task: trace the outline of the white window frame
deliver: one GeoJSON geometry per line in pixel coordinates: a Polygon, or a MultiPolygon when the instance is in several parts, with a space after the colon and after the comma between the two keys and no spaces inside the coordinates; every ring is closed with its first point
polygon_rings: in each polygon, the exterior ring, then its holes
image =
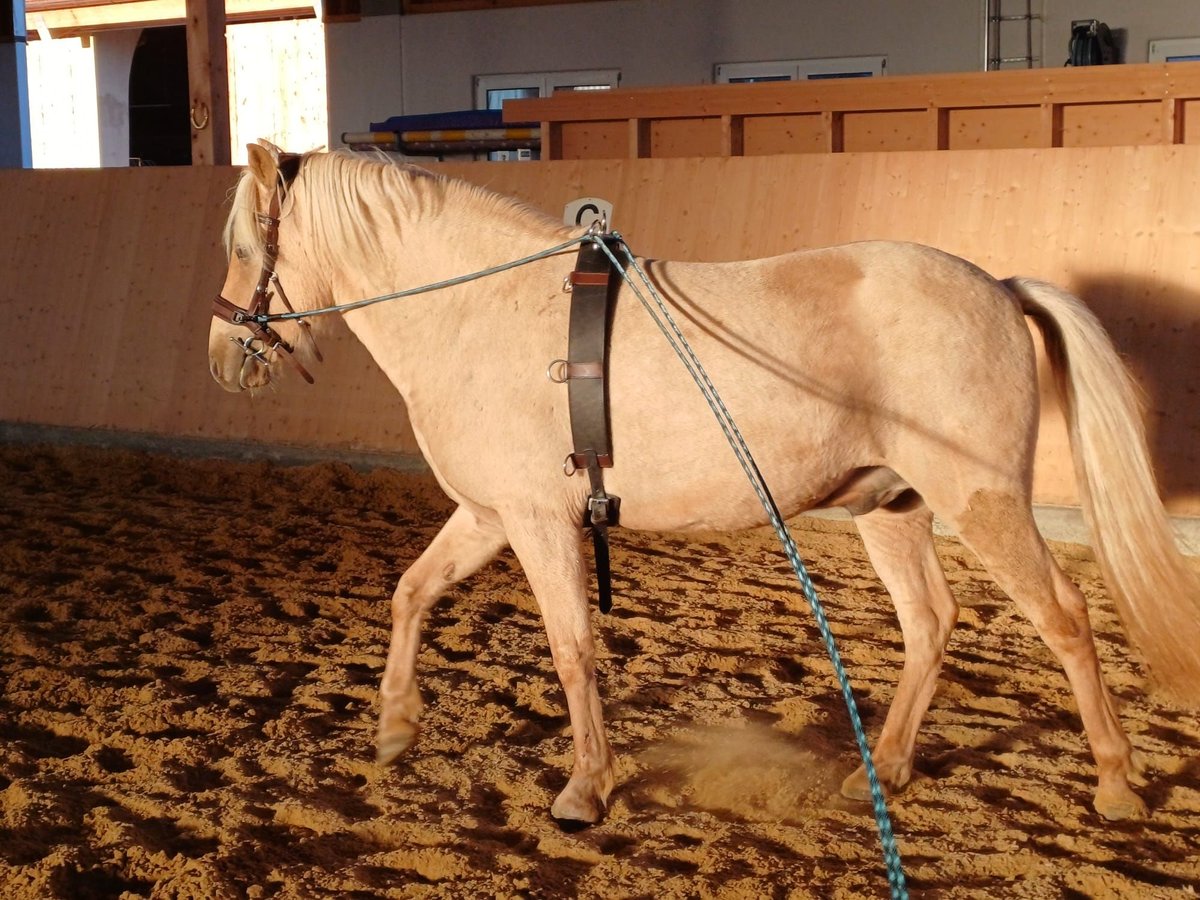
{"type": "Polygon", "coordinates": [[[598,70],[585,70],[479,75],[473,76],[475,109],[488,109],[487,99],[489,91],[528,88],[537,88],[539,97],[549,96],[558,88],[577,88],[603,85],[608,89],[616,88],[620,81],[620,69],[602,69],[598,70]]]}
{"type": "Polygon", "coordinates": [[[1148,62],[1166,62],[1200,60],[1200,38],[1174,38],[1149,41],[1148,62]]]}
{"type": "Polygon", "coordinates": [[[841,77],[886,76],[887,68],[887,55],[843,57],[716,64],[714,68],[714,83],[730,83],[756,79],[791,80],[805,80],[841,77]]]}

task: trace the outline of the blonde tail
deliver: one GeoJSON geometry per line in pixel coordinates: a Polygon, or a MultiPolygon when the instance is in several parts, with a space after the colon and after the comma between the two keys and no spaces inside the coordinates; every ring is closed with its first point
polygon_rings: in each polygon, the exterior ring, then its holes
{"type": "Polygon", "coordinates": [[[1040,327],[1066,412],[1083,510],[1109,590],[1127,632],[1148,665],[1153,681],[1189,706],[1200,706],[1200,579],[1177,550],[1171,526],[1157,493],[1143,426],[1138,390],[1100,323],[1081,301],[1055,286],[1031,279],[1013,278],[1004,283],[1040,327]]]}

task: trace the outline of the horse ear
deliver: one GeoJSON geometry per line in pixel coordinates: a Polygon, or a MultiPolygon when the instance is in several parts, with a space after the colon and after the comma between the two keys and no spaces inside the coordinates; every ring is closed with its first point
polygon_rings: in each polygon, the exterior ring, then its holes
{"type": "Polygon", "coordinates": [[[273,190],[278,181],[279,173],[277,157],[265,148],[257,144],[248,144],[247,148],[248,154],[248,168],[260,186],[267,190],[273,190]]]}

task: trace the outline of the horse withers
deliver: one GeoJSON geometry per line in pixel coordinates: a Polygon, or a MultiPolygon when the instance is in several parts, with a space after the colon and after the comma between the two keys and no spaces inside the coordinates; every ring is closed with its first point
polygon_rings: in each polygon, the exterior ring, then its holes
{"type": "MultiPolygon", "coordinates": [[[[1029,618],[1066,671],[1098,769],[1094,808],[1112,820],[1142,815],[1138,765],[1101,673],[1084,597],[1057,566],[1035,526],[1031,508],[1032,463],[1039,413],[1035,354],[1026,319],[1041,329],[1068,416],[1077,474],[1097,553],[1122,620],[1159,686],[1194,705],[1200,696],[1200,597],[1196,577],[1178,553],[1156,492],[1134,387],[1102,327],[1081,302],[1051,285],[1027,279],[997,281],[969,263],[929,247],[896,242],[865,242],[762,259],[710,264],[647,260],[641,262],[731,409],[784,515],[835,505],[849,509],[898,613],[907,658],[873,754],[882,785],[897,792],[912,776],[918,728],[931,700],[958,608],[935,554],[931,525],[935,513],[953,528],[1029,618]]],[[[429,547],[401,578],[392,598],[392,633],[381,689],[378,759],[391,763],[415,741],[422,704],[415,671],[422,619],[448,586],[471,575],[509,545],[520,560],[542,613],[554,664],[565,692],[574,741],[573,772],[550,810],[560,820],[590,823],[600,819],[616,778],[597,687],[580,520],[590,491],[584,472],[565,478],[561,462],[571,446],[566,391],[545,378],[546,364],[562,355],[569,329],[561,285],[572,258],[562,253],[468,284],[347,311],[343,317],[405,399],[418,444],[433,474],[458,507],[429,547]]],[[[210,336],[210,366],[216,380],[231,391],[260,389],[274,379],[295,335],[275,324],[256,334],[229,307],[246,310],[281,284],[299,311],[401,291],[538,253],[576,235],[547,216],[483,188],[411,167],[340,153],[288,156],[264,142],[252,146],[225,231],[229,266],[210,336]]],[[[636,530],[731,530],[762,524],[765,516],[703,398],[661,334],[625,287],[612,315],[609,387],[614,463],[604,474],[606,488],[622,499],[622,525],[636,530]]],[[[851,798],[869,795],[862,766],[842,784],[851,798]]]]}

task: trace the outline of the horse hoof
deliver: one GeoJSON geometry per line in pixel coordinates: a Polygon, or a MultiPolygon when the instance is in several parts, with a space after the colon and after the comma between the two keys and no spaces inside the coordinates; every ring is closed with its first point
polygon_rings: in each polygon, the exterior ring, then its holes
{"type": "Polygon", "coordinates": [[[586,821],[575,819],[563,818],[556,816],[552,813],[552,817],[561,831],[570,834],[578,833],[587,830],[596,823],[592,821],[586,821]]]}
{"type": "Polygon", "coordinates": [[[377,741],[377,753],[376,760],[379,765],[387,765],[394,762],[415,743],[418,732],[417,726],[406,723],[405,724],[393,727],[386,735],[381,733],[377,741]]]}
{"type": "Polygon", "coordinates": [[[579,831],[599,822],[603,816],[604,810],[603,805],[593,799],[589,799],[576,795],[570,797],[565,789],[556,799],[551,809],[551,816],[564,831],[579,831]]]}
{"type": "Polygon", "coordinates": [[[849,799],[859,801],[872,801],[872,795],[868,779],[866,774],[865,767],[861,766],[844,779],[840,789],[842,795],[849,799]]]}
{"type": "MultiPolygon", "coordinates": [[[[874,799],[866,772],[865,766],[861,765],[843,781],[840,791],[843,796],[852,800],[867,802],[872,802],[874,799]]],[[[877,770],[878,781],[885,797],[890,797],[895,793],[899,792],[909,780],[909,774],[898,775],[892,779],[887,778],[883,773],[877,770]]]]}
{"type": "Polygon", "coordinates": [[[1097,793],[1093,805],[1097,812],[1107,820],[1116,821],[1145,818],[1148,814],[1148,809],[1143,799],[1127,787],[1116,791],[1102,791],[1097,793]]]}

